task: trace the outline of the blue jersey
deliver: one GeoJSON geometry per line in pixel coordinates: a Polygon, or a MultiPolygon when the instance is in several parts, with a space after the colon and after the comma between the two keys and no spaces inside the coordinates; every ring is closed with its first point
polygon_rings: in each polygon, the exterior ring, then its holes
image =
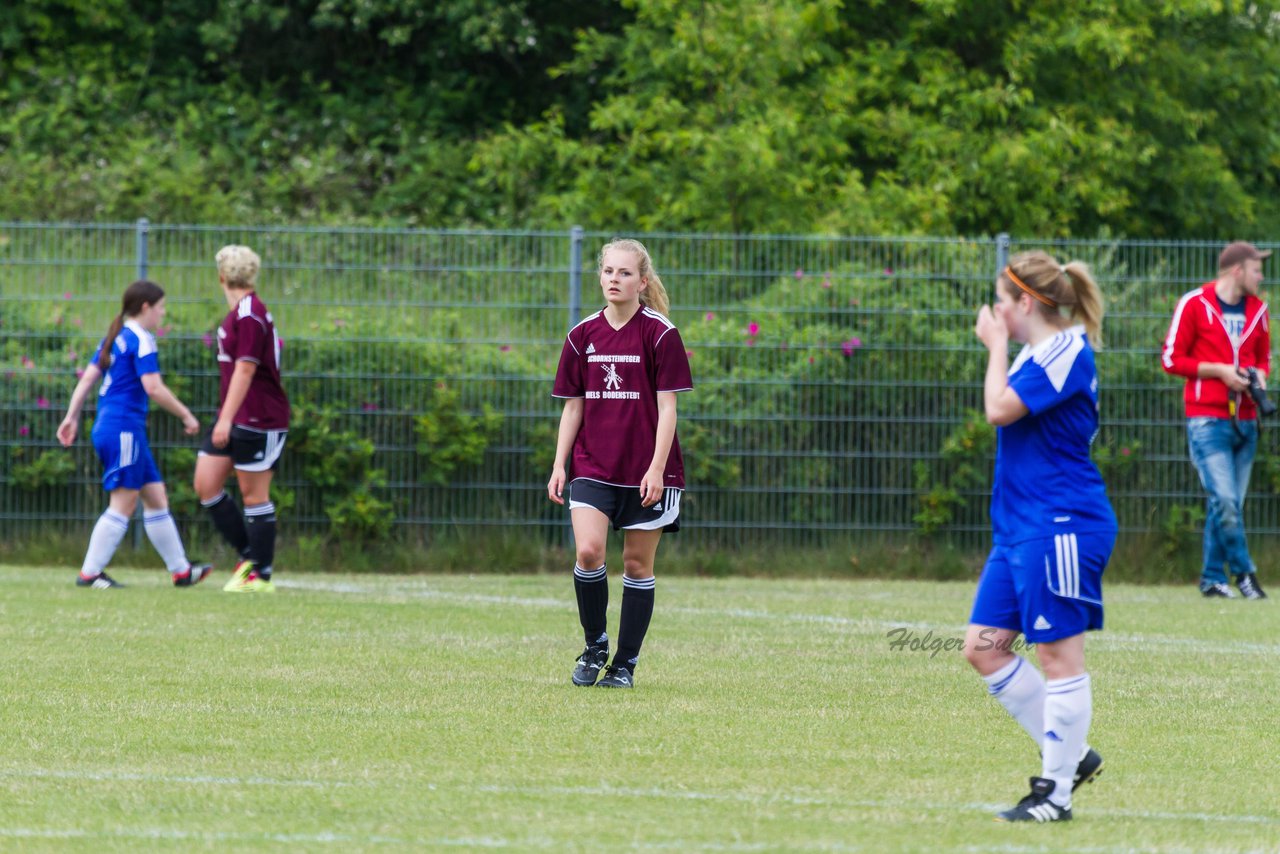
{"type": "MultiPolygon", "coordinates": [[[[102,425],[113,430],[131,429],[144,430],[149,406],[149,399],[141,380],[143,374],[159,372],[157,349],[153,335],[132,320],[126,320],[122,329],[113,342],[110,365],[101,383],[94,432],[102,425]]],[[[90,364],[98,366],[101,349],[101,341],[90,364]]]]}
{"type": "Polygon", "coordinates": [[[997,431],[997,451],[990,513],[996,545],[1008,545],[1060,534],[1116,531],[1117,523],[1100,474],[1089,453],[1098,428],[1098,384],[1094,354],[1082,326],[1074,326],[1032,346],[1023,347],[1010,371],[1009,385],[1029,410],[1029,414],[997,431]]]}

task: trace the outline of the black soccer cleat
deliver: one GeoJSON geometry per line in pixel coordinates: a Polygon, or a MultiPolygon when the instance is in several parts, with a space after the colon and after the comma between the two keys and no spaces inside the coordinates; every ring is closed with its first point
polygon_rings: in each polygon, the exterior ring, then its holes
{"type": "Polygon", "coordinates": [[[608,648],[599,646],[587,646],[577,660],[576,665],[571,678],[574,685],[582,687],[587,687],[595,685],[601,671],[608,662],[608,648]]]}
{"type": "Polygon", "coordinates": [[[1010,822],[1032,821],[1041,823],[1059,821],[1068,821],[1072,819],[1071,808],[1055,805],[1049,798],[1055,787],[1055,781],[1038,777],[1030,777],[1031,793],[1025,797],[1014,807],[1000,813],[995,817],[995,821],[1010,822]]]}
{"type": "Polygon", "coordinates": [[[1254,573],[1245,573],[1236,576],[1237,586],[1244,599],[1265,599],[1267,596],[1258,583],[1254,573]]]}
{"type": "Polygon", "coordinates": [[[1221,598],[1230,599],[1235,598],[1235,594],[1226,583],[1218,582],[1200,588],[1201,595],[1207,598],[1221,598]]]}
{"type": "Polygon", "coordinates": [[[614,665],[609,667],[606,671],[604,676],[596,685],[596,687],[615,688],[634,688],[633,678],[630,670],[624,667],[614,665]]]}
{"type": "Polygon", "coordinates": [[[76,581],[76,586],[97,589],[122,588],[126,586],[117,582],[104,572],[94,577],[90,578],[78,574],[76,581]]]}
{"type": "Polygon", "coordinates": [[[1086,752],[1079,762],[1074,776],[1072,789],[1075,793],[1084,783],[1093,783],[1103,770],[1103,758],[1094,749],[1086,747],[1086,752]]]}
{"type": "Polygon", "coordinates": [[[213,565],[206,563],[200,563],[196,564],[190,564],[184,572],[173,574],[172,579],[174,585],[179,587],[188,586],[193,586],[199,583],[211,573],[213,569],[213,565]]]}

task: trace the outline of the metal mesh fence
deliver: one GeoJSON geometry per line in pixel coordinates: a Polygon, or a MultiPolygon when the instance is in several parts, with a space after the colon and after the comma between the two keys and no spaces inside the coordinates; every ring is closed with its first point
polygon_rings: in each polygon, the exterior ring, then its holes
{"type": "MultiPolygon", "coordinates": [[[[603,304],[595,276],[595,254],[612,235],[580,232],[456,231],[161,225],[0,224],[0,437],[0,534],[11,535],[35,524],[82,528],[102,511],[98,461],[84,437],[68,454],[53,437],[75,379],[117,308],[125,284],[144,274],[167,289],[168,318],[160,331],[161,366],[167,382],[208,425],[216,408],[217,388],[212,332],[226,312],[212,259],[221,245],[244,242],[263,256],[260,290],[284,338],[284,380],[294,404],[374,443],[371,465],[385,474],[373,491],[390,505],[401,530],[517,524],[560,538],[565,514],[544,496],[560,407],[548,394],[564,334],[572,322],[603,304]],[[435,414],[446,389],[464,416],[491,410],[501,416],[479,462],[456,467],[441,484],[423,442],[421,419],[435,414]]],[[[991,447],[980,415],[983,350],[972,334],[974,310],[991,296],[993,277],[1006,252],[1036,247],[1091,263],[1108,303],[1101,371],[1103,423],[1096,451],[1125,530],[1151,530],[1202,499],[1185,448],[1179,382],[1162,374],[1157,352],[1178,296],[1212,275],[1220,242],[1053,241],[642,234],[670,294],[674,319],[689,350],[696,390],[680,399],[680,431],[689,477],[682,538],[707,545],[822,545],[833,537],[917,531],[971,545],[986,538],[991,447]]],[[[180,515],[196,512],[181,484],[189,481],[193,444],[166,413],[155,412],[149,430],[180,515]]],[[[285,453],[279,484],[293,494],[288,523],[306,531],[328,526],[325,490],[285,453]]],[[[1280,474],[1265,452],[1265,437],[1247,513],[1253,533],[1274,535],[1280,474]]]]}

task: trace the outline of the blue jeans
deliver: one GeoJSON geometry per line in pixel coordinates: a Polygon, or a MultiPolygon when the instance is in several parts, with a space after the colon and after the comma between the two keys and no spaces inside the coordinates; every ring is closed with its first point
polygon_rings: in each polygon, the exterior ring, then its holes
{"type": "Polygon", "coordinates": [[[1239,432],[1229,419],[1204,417],[1188,418],[1188,440],[1191,458],[1207,495],[1201,588],[1217,583],[1227,583],[1224,563],[1236,574],[1253,573],[1255,568],[1248,551],[1243,523],[1243,508],[1257,445],[1257,421],[1239,421],[1239,432]]]}

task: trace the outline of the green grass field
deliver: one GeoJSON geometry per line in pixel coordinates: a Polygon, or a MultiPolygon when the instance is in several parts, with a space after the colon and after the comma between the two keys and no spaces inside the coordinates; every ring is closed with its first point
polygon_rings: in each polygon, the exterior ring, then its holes
{"type": "MultiPolygon", "coordinates": [[[[1074,823],[1033,827],[995,824],[991,813],[1020,799],[1039,764],[1034,747],[955,652],[891,650],[888,632],[899,626],[944,640],[962,633],[973,585],[967,583],[659,578],[657,608],[633,692],[573,688],[567,679],[581,644],[569,577],[281,575],[274,598],[222,594],[223,571],[205,588],[173,590],[162,570],[120,570],[125,591],[75,589],[72,570],[0,567],[0,646],[4,651],[0,762],[0,850],[182,850],[901,851],[1280,851],[1280,778],[1275,773],[1276,603],[1201,600],[1192,587],[1109,587],[1107,629],[1088,641],[1096,707],[1091,742],[1106,756],[1106,772],[1076,795],[1074,823]]],[[[620,587],[615,577],[609,629],[615,630],[620,587]]]]}

